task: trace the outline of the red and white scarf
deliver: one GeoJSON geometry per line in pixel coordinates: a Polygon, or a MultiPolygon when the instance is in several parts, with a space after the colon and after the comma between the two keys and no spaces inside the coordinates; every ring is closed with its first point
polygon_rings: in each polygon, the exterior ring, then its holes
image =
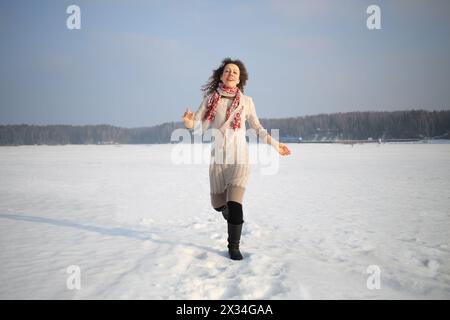
{"type": "MultiPolygon", "coordinates": [[[[219,86],[209,99],[207,105],[207,109],[205,115],[204,120],[208,120],[211,122],[215,119],[216,109],[221,96],[234,97],[234,99],[230,108],[228,108],[226,115],[226,121],[232,112],[239,106],[241,95],[242,94],[239,88],[237,87],[232,88],[226,87],[223,83],[219,83],[219,86]]],[[[234,130],[241,128],[240,117],[240,110],[235,113],[234,119],[230,123],[230,127],[234,130]]]]}

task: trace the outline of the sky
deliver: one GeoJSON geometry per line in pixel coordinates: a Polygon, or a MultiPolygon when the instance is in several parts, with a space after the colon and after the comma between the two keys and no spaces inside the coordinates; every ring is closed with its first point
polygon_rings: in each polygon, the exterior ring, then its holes
{"type": "Polygon", "coordinates": [[[228,1],[182,0],[146,1],[142,0],[48,1],[0,0],[0,124],[25,124],[44,125],[53,124],[84,125],[107,124],[124,127],[142,127],[180,120],[187,106],[196,111],[202,99],[201,88],[225,57],[243,60],[249,73],[245,94],[253,97],[259,118],[278,118],[351,111],[384,111],[414,109],[450,110],[450,1],[446,0],[376,0],[314,1],[274,0],[228,1]],[[380,7],[381,30],[368,30],[366,22],[370,15],[365,10],[374,3],[380,7]],[[66,22],[70,15],[66,10],[69,5],[78,5],[81,12],[81,29],[68,30],[66,22]]]}

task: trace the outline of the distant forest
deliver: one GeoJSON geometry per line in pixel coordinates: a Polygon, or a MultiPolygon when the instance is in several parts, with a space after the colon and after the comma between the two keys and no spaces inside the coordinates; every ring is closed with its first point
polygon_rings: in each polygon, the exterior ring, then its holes
{"type": "MultiPolygon", "coordinates": [[[[280,141],[291,142],[308,142],[331,141],[360,140],[425,139],[450,139],[450,111],[434,111],[413,110],[409,111],[379,112],[357,112],[339,113],[277,119],[261,119],[262,124],[267,130],[279,129],[280,141]]],[[[91,144],[148,144],[169,143],[173,130],[184,127],[181,122],[171,122],[151,127],[131,128],[124,128],[107,125],[87,125],[83,126],[55,125],[38,126],[34,125],[0,125],[0,145],[28,145],[91,144]]]]}

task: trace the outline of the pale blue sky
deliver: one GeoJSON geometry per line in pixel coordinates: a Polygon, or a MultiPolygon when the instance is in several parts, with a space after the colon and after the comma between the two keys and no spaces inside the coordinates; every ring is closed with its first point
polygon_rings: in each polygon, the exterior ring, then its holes
{"type": "Polygon", "coordinates": [[[149,126],[170,121],[179,121],[187,105],[196,111],[202,96],[200,89],[224,57],[240,58],[247,66],[249,78],[245,93],[253,97],[260,118],[275,118],[347,111],[423,109],[434,110],[450,109],[450,0],[398,0],[288,1],[284,0],[262,1],[202,1],[198,0],[172,1],[116,0],[64,1],[0,0],[0,29],[1,45],[0,68],[0,124],[109,124],[126,127],[149,126]],[[366,8],[371,4],[380,5],[382,30],[369,31],[366,26],[366,8]],[[72,3],[81,7],[81,30],[66,29],[67,8],[72,3]]]}

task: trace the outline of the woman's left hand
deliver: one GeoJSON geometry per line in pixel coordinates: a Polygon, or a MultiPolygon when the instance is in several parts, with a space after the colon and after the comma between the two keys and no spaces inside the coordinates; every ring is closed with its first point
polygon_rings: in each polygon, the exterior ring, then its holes
{"type": "Polygon", "coordinates": [[[284,156],[292,154],[291,153],[291,152],[289,148],[284,144],[283,143],[279,143],[278,150],[279,154],[284,156]]]}

